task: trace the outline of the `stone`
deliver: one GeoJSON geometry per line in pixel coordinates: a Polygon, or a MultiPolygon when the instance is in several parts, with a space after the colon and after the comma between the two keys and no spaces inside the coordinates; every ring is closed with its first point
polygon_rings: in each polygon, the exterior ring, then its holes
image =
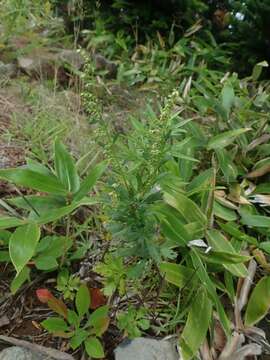
{"type": "Polygon", "coordinates": [[[58,53],[58,58],[60,62],[67,65],[72,69],[76,70],[80,70],[83,66],[85,62],[83,58],[80,53],[75,50],[74,50],[65,49],[58,53]]]}
{"type": "Polygon", "coordinates": [[[180,356],[177,352],[175,344],[173,342],[165,340],[159,340],[148,338],[137,338],[133,340],[125,340],[118,346],[114,352],[115,354],[115,360],[175,360],[179,360],[180,356]]]}
{"type": "Polygon", "coordinates": [[[51,358],[46,355],[33,352],[28,349],[22,347],[16,346],[12,346],[1,351],[0,354],[0,360],[52,360],[52,358],[51,358]]]}
{"type": "Polygon", "coordinates": [[[37,77],[48,79],[53,79],[55,75],[56,54],[52,53],[39,50],[41,51],[36,51],[26,56],[20,56],[17,60],[19,69],[31,77],[37,77]]]}

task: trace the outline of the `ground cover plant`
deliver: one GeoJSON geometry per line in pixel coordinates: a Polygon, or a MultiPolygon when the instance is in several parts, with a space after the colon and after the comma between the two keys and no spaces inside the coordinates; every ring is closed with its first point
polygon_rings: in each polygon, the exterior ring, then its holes
{"type": "MultiPolygon", "coordinates": [[[[270,348],[260,323],[268,314],[270,303],[269,257],[270,253],[269,213],[270,199],[269,174],[270,167],[269,82],[261,79],[269,64],[263,59],[255,65],[251,73],[244,77],[230,70],[230,59],[232,54],[219,45],[207,27],[200,19],[185,29],[178,41],[174,23],[169,25],[169,33],[150,30],[146,42],[135,44],[129,33],[110,30],[96,7],[94,26],[82,30],[83,19],[77,18],[73,36],[65,37],[71,47],[81,42],[84,67],[71,76],[75,80],[68,83],[73,97],[80,95],[80,107],[75,112],[80,131],[76,130],[71,120],[74,114],[55,99],[62,94],[64,85],[53,79],[33,79],[29,74],[3,80],[3,85],[8,91],[17,83],[28,111],[8,113],[9,126],[1,133],[1,144],[19,143],[24,149],[22,165],[0,167],[1,191],[0,244],[1,286],[11,294],[0,302],[0,327],[7,336],[24,337],[3,321],[3,314],[10,306],[14,318],[26,322],[25,314],[16,315],[16,305],[20,300],[32,322],[33,333],[38,332],[37,340],[71,354],[78,360],[84,357],[112,359],[115,347],[125,338],[175,336],[179,354],[183,360],[200,359],[255,359],[270,348]],[[121,115],[121,125],[114,123],[116,107],[121,115]],[[115,59],[116,77],[110,73],[111,59],[115,59]],[[102,62],[102,68],[97,63],[97,53],[102,62]],[[41,99],[45,87],[49,95],[41,99]],[[136,106],[130,106],[135,97],[136,106]]],[[[53,3],[35,5],[29,13],[19,12],[24,7],[10,0],[6,4],[7,13],[14,7],[13,17],[18,25],[10,37],[21,35],[31,27],[31,36],[39,37],[39,29],[54,29],[53,3]]],[[[3,52],[11,54],[5,29],[5,44],[3,52]]],[[[6,30],[10,26],[10,17],[3,24],[6,30]]],[[[39,41],[40,46],[52,46],[45,42],[39,41]]]]}

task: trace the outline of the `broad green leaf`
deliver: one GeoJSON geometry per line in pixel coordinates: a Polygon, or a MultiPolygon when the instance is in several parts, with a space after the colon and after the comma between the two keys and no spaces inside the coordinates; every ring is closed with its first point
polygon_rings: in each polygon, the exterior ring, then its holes
{"type": "Polygon", "coordinates": [[[56,140],[54,146],[54,154],[55,170],[58,178],[68,192],[74,193],[79,190],[80,184],[80,180],[76,168],[75,163],[73,159],[63,144],[57,139],[56,140]]]}
{"type": "Polygon", "coordinates": [[[240,209],[241,221],[242,224],[252,227],[262,227],[269,228],[270,226],[270,217],[266,216],[259,215],[255,215],[244,212],[240,209]]]}
{"type": "Polygon", "coordinates": [[[102,344],[101,343],[96,337],[89,337],[84,343],[86,351],[89,356],[93,358],[104,358],[105,356],[102,344]]]}
{"type": "Polygon", "coordinates": [[[12,235],[10,239],[9,246],[9,251],[11,260],[18,274],[22,270],[27,263],[33,256],[35,253],[36,247],[40,237],[40,228],[35,224],[32,223],[18,227],[12,235]]]}
{"type": "Polygon", "coordinates": [[[0,169],[0,178],[11,182],[17,185],[25,187],[44,192],[65,196],[67,192],[63,186],[53,174],[47,175],[32,171],[28,169],[24,168],[18,168],[14,169],[0,169]]]}
{"type": "Polygon", "coordinates": [[[14,217],[1,217],[0,220],[0,229],[6,229],[10,228],[15,227],[26,224],[27,222],[28,221],[24,220],[14,217]]]}
{"type": "Polygon", "coordinates": [[[40,163],[32,159],[28,159],[30,158],[26,159],[27,167],[29,170],[42,174],[47,175],[51,175],[51,173],[49,169],[47,167],[40,163]]]}
{"type": "Polygon", "coordinates": [[[102,336],[102,335],[107,329],[109,325],[110,319],[108,315],[108,311],[109,309],[107,305],[103,306],[102,306],[97,309],[91,314],[87,323],[87,326],[91,326],[93,329],[93,333],[98,336],[102,336]]]}
{"type": "Polygon", "coordinates": [[[17,291],[22,285],[25,281],[30,280],[30,268],[26,266],[21,270],[21,272],[16,275],[16,276],[12,281],[10,287],[12,295],[13,293],[14,295],[17,291]]]}
{"type": "Polygon", "coordinates": [[[196,272],[196,271],[187,267],[177,264],[166,262],[164,262],[160,264],[160,269],[165,275],[166,282],[167,281],[175,285],[181,289],[185,286],[187,286],[190,282],[194,281],[194,276],[196,272]]]}
{"type": "Polygon", "coordinates": [[[43,237],[40,241],[37,246],[36,251],[40,256],[58,258],[64,255],[70,248],[73,244],[72,238],[68,238],[64,236],[60,236],[54,235],[53,236],[49,236],[43,237]]]}
{"type": "Polygon", "coordinates": [[[262,250],[263,250],[269,254],[270,254],[270,241],[265,241],[267,242],[262,242],[259,244],[259,248],[262,250]]]}
{"type": "Polygon", "coordinates": [[[89,332],[83,329],[79,329],[77,330],[76,330],[75,334],[70,340],[70,345],[73,350],[77,349],[86,339],[89,335],[89,332]]]}
{"type": "Polygon", "coordinates": [[[270,276],[268,276],[263,278],[258,282],[251,295],[248,303],[247,308],[245,315],[245,326],[252,326],[258,322],[268,313],[270,306],[270,276]]]}
{"type": "Polygon", "coordinates": [[[224,85],[224,86],[221,93],[221,97],[222,105],[224,109],[226,112],[227,117],[229,116],[231,109],[234,103],[235,95],[234,90],[232,85],[228,80],[224,85]]]}
{"type": "MultiPolygon", "coordinates": [[[[207,233],[207,239],[209,244],[214,250],[218,252],[231,253],[233,258],[234,254],[238,255],[237,254],[235,250],[229,241],[218,231],[214,229],[213,230],[209,230],[207,233]]],[[[223,266],[230,272],[234,275],[240,277],[245,277],[249,274],[246,268],[243,264],[229,264],[229,265],[224,263],[223,266]]]]}
{"type": "Polygon", "coordinates": [[[94,167],[83,181],[78,191],[75,193],[74,197],[74,201],[78,201],[88,194],[97,181],[101,176],[105,170],[107,166],[107,163],[103,162],[94,167]]]}
{"type": "Polygon", "coordinates": [[[34,260],[36,268],[40,270],[50,270],[54,269],[58,267],[58,264],[56,258],[51,256],[45,256],[41,255],[37,257],[34,260]]]}
{"type": "Polygon", "coordinates": [[[188,223],[191,222],[198,222],[203,226],[205,226],[207,221],[206,217],[197,205],[191,200],[184,195],[180,193],[178,193],[173,196],[167,193],[165,193],[164,198],[165,202],[174,208],[179,211],[179,212],[188,223]]]}
{"type": "Polygon", "coordinates": [[[56,332],[64,332],[68,330],[68,327],[66,323],[62,318],[56,317],[51,317],[41,322],[41,325],[48,331],[53,333],[56,332]]]}
{"type": "Polygon", "coordinates": [[[246,132],[252,130],[249,128],[239,128],[241,129],[230,130],[217,135],[211,138],[211,140],[209,141],[207,146],[208,150],[219,149],[225,148],[227,146],[233,143],[236,137],[245,133],[246,132]]]}
{"type": "Polygon", "coordinates": [[[214,201],[214,207],[213,205],[214,214],[215,216],[227,221],[233,221],[237,219],[237,215],[235,211],[224,206],[223,206],[216,201],[214,201]]]}
{"type": "Polygon", "coordinates": [[[188,360],[193,359],[199,349],[205,338],[209,327],[212,315],[212,303],[207,294],[205,290],[201,290],[195,297],[192,303],[184,329],[181,335],[180,342],[181,354],[184,360],[188,360]]]}
{"type": "Polygon", "coordinates": [[[32,195],[27,195],[29,196],[19,197],[15,197],[8,199],[8,203],[12,204],[21,209],[25,209],[26,210],[31,211],[34,209],[40,214],[46,213],[46,211],[52,210],[57,208],[64,207],[66,204],[65,199],[61,197],[60,198],[55,196],[50,195],[46,196],[32,195]]]}
{"type": "Polygon", "coordinates": [[[79,288],[77,292],[75,300],[76,308],[80,318],[81,318],[88,312],[90,305],[90,293],[88,287],[84,284],[82,284],[79,288]]]}

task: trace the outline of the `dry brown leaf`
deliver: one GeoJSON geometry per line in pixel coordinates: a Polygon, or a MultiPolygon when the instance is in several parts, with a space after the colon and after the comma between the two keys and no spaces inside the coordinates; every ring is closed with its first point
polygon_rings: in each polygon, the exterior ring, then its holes
{"type": "Polygon", "coordinates": [[[257,169],[252,171],[246,175],[246,178],[251,179],[263,176],[268,173],[270,172],[270,165],[268,164],[266,165],[265,165],[257,169]]]}

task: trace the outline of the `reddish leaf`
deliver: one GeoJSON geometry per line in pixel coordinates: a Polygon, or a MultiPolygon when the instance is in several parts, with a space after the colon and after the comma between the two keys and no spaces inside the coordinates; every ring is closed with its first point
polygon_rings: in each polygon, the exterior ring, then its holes
{"type": "Polygon", "coordinates": [[[90,308],[94,310],[101,306],[106,304],[106,300],[105,296],[104,296],[99,288],[90,288],[89,291],[90,291],[90,295],[91,301],[90,308]]]}
{"type": "Polygon", "coordinates": [[[43,303],[47,303],[48,307],[57,313],[65,318],[67,318],[67,314],[68,310],[66,306],[63,302],[63,301],[58,299],[53,296],[51,292],[47,289],[38,289],[36,292],[36,294],[40,302],[41,301],[43,303]]]}
{"type": "Polygon", "coordinates": [[[48,289],[38,289],[37,291],[36,289],[36,294],[38,299],[39,299],[40,302],[44,303],[48,303],[48,301],[54,297],[48,289]]]}

